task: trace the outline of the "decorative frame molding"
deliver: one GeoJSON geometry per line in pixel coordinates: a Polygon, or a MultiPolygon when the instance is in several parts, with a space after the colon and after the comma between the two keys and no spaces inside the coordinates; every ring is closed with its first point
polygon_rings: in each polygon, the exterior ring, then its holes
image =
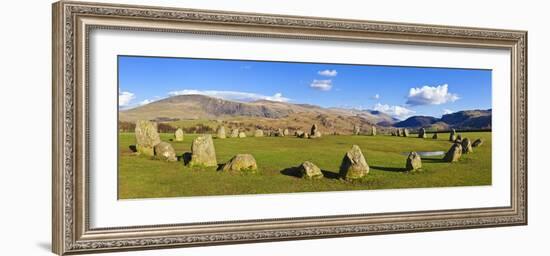
{"type": "Polygon", "coordinates": [[[351,20],[198,10],[154,7],[102,4],[63,1],[53,4],[53,56],[52,71],[53,117],[52,174],[53,190],[53,251],[60,255],[77,253],[237,243],[305,239],[328,237],[476,228],[527,224],[527,31],[519,31],[351,20]],[[414,212],[369,214],[223,222],[95,229],[89,228],[87,183],[88,167],[88,94],[88,35],[92,29],[110,29],[238,35],[243,36],[374,42],[444,46],[509,49],[512,53],[511,80],[512,104],[511,143],[511,206],[503,207],[414,212]]]}

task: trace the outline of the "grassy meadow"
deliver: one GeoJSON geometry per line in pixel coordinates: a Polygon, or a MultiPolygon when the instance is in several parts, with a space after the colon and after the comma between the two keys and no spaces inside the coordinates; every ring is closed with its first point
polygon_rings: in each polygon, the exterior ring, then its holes
{"type": "MultiPolygon", "coordinates": [[[[395,137],[386,135],[370,136],[326,136],[316,139],[301,139],[293,136],[281,137],[258,137],[214,139],[218,164],[226,163],[233,155],[240,153],[250,153],[255,157],[260,171],[256,174],[233,174],[216,171],[216,168],[193,168],[185,166],[182,161],[168,162],[136,155],[128,147],[136,143],[134,133],[119,133],[119,168],[118,179],[119,199],[150,198],[192,196],[279,193],[329,191],[437,187],[491,185],[491,132],[466,132],[461,135],[472,140],[479,138],[485,139],[482,147],[474,148],[473,154],[464,154],[459,162],[449,163],[441,161],[442,156],[422,158],[422,170],[413,172],[404,172],[406,157],[402,152],[417,151],[447,151],[451,145],[448,139],[448,134],[440,133],[437,140],[431,139],[431,133],[428,139],[421,139],[413,137],[395,137]],[[370,167],[370,172],[365,178],[351,182],[343,181],[337,177],[339,166],[344,155],[354,143],[360,146],[370,167]],[[305,160],[313,162],[323,170],[325,178],[320,180],[302,179],[288,174],[287,168],[298,166],[305,160]]],[[[170,141],[172,134],[161,134],[161,139],[171,143],[179,156],[190,151],[191,141],[197,134],[186,134],[183,142],[170,141]]]]}

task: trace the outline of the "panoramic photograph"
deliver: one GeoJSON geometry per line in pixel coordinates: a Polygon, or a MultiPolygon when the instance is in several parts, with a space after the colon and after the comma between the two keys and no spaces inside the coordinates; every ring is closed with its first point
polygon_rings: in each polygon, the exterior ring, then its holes
{"type": "Polygon", "coordinates": [[[492,111],[492,70],[433,67],[419,67],[321,63],[127,56],[118,58],[118,198],[127,199],[285,193],[470,186],[492,185],[491,129],[492,111]]]}

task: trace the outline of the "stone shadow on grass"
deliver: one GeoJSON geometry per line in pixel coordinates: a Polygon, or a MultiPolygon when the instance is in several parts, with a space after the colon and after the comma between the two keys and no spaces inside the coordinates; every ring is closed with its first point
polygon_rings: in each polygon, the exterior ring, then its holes
{"type": "MultiPolygon", "coordinates": [[[[302,176],[300,172],[300,168],[298,167],[288,167],[290,168],[286,168],[280,171],[280,173],[284,175],[293,177],[298,178],[302,178],[302,176]]],[[[324,178],[331,179],[340,179],[339,174],[331,171],[325,170],[321,170],[321,171],[323,174],[324,178]]]]}
{"type": "Polygon", "coordinates": [[[280,171],[281,174],[288,176],[296,177],[297,178],[301,178],[301,173],[300,175],[299,168],[297,167],[288,167],[290,168],[286,168],[280,171]]]}
{"type": "Polygon", "coordinates": [[[380,170],[380,171],[397,172],[407,172],[406,168],[392,167],[374,166],[370,166],[371,169],[380,170]]]}
{"type": "Polygon", "coordinates": [[[324,177],[328,179],[339,179],[340,177],[339,173],[336,173],[331,171],[325,170],[321,170],[321,173],[322,171],[324,177]]]}
{"type": "Polygon", "coordinates": [[[445,162],[443,158],[444,157],[438,158],[431,157],[425,158],[427,157],[421,157],[421,161],[423,162],[432,163],[436,163],[445,162]]]}
{"type": "Polygon", "coordinates": [[[190,152],[186,152],[181,155],[182,156],[177,156],[177,160],[179,161],[183,161],[184,163],[184,165],[188,165],[191,160],[192,153],[190,152]]]}

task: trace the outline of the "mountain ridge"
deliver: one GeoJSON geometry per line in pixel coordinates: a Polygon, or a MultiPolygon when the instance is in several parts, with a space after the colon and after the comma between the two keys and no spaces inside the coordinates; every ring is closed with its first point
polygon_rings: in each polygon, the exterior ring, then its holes
{"type": "Polygon", "coordinates": [[[473,110],[465,110],[443,115],[441,118],[426,116],[413,116],[394,124],[395,127],[420,128],[428,128],[440,130],[447,130],[451,128],[456,129],[491,129],[492,117],[492,109],[483,110],[479,109],[475,109],[473,110]]]}
{"type": "Polygon", "coordinates": [[[363,110],[331,107],[327,108],[310,104],[297,104],[285,102],[272,101],[263,99],[250,102],[241,102],[222,99],[203,95],[197,94],[193,95],[180,95],[167,98],[134,108],[119,111],[119,121],[134,122],[141,119],[162,121],[171,120],[195,120],[199,119],[222,120],[241,123],[251,126],[261,126],[274,128],[287,126],[299,129],[305,129],[313,123],[319,123],[323,130],[335,133],[346,132],[352,132],[355,126],[375,126],[388,128],[395,127],[405,127],[413,129],[424,128],[430,128],[440,130],[446,130],[451,128],[464,129],[491,129],[491,109],[485,110],[466,110],[444,115],[440,118],[428,116],[413,116],[401,121],[383,112],[375,110],[363,110]]]}

